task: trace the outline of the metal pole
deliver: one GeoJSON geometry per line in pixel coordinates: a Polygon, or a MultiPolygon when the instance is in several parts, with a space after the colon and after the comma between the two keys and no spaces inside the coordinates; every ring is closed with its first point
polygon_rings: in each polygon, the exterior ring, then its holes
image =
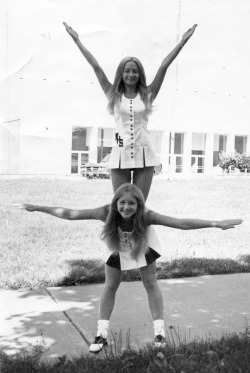
{"type": "MultiPolygon", "coordinates": [[[[173,90],[172,103],[172,123],[170,131],[170,172],[169,179],[172,180],[175,166],[174,161],[175,163],[174,152],[174,124],[174,113],[175,95],[178,85],[178,59],[176,59],[175,64],[175,85],[173,90]]],[[[182,3],[182,0],[179,0],[178,5],[177,25],[176,36],[176,44],[178,44],[179,43],[180,35],[181,13],[182,3]]]]}

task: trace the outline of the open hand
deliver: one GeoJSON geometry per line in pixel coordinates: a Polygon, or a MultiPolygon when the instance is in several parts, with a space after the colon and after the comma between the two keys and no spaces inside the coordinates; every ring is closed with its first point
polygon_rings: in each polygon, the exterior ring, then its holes
{"type": "Polygon", "coordinates": [[[71,28],[66,22],[63,22],[64,26],[65,26],[66,30],[73,39],[75,41],[76,41],[80,38],[79,37],[76,31],[71,28]]]}
{"type": "Polygon", "coordinates": [[[31,204],[27,204],[15,203],[17,204],[13,204],[13,207],[20,209],[23,209],[27,211],[31,212],[35,211],[35,206],[31,204]]]}
{"type": "Polygon", "coordinates": [[[183,42],[187,42],[190,37],[192,36],[197,26],[197,24],[194,24],[192,28],[191,28],[183,34],[182,39],[183,42]]]}
{"type": "Polygon", "coordinates": [[[228,219],[226,220],[218,221],[216,225],[216,227],[221,229],[224,230],[230,229],[236,227],[234,226],[239,225],[244,221],[241,219],[228,219]]]}

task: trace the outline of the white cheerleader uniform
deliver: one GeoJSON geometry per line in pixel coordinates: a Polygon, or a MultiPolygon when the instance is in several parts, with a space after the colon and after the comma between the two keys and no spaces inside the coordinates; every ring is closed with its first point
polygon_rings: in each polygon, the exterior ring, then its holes
{"type": "Polygon", "coordinates": [[[159,161],[157,158],[149,137],[147,127],[149,115],[146,111],[145,105],[138,92],[137,96],[133,99],[126,98],[123,94],[122,97],[121,102],[117,103],[114,108],[114,118],[116,125],[115,143],[112,149],[109,161],[109,168],[112,169],[116,168],[127,169],[141,168],[159,165],[159,161]]]}
{"type": "MultiPolygon", "coordinates": [[[[133,232],[123,232],[119,227],[118,229],[120,240],[121,251],[111,254],[106,262],[106,264],[112,267],[117,268],[122,270],[126,270],[137,269],[149,265],[161,256],[156,250],[161,250],[160,243],[156,234],[152,226],[147,227],[147,240],[149,249],[146,254],[142,253],[138,255],[137,259],[132,258],[130,254],[133,247],[135,243],[133,236],[133,232]]],[[[110,249],[108,252],[110,253],[110,249]]]]}

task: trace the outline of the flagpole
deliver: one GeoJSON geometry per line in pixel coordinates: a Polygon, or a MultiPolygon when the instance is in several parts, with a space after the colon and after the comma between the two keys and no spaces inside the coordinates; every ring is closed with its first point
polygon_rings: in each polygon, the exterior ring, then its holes
{"type": "MultiPolygon", "coordinates": [[[[172,180],[175,166],[174,160],[175,162],[174,153],[174,142],[175,137],[174,126],[174,112],[175,96],[178,85],[178,59],[176,59],[175,64],[175,82],[173,90],[172,101],[172,121],[170,131],[170,153],[170,168],[169,179],[172,180]]],[[[181,16],[182,4],[182,0],[179,0],[178,3],[177,28],[176,26],[176,44],[178,44],[180,39],[180,32],[181,16]]]]}

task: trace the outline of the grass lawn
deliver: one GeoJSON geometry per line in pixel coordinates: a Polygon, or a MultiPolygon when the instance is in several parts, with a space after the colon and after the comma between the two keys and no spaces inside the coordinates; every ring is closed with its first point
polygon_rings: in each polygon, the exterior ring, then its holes
{"type": "MultiPolygon", "coordinates": [[[[59,219],[40,213],[31,213],[13,208],[12,205],[17,202],[59,206],[74,208],[90,208],[99,206],[110,202],[113,194],[110,180],[87,180],[83,178],[67,180],[35,178],[27,179],[0,179],[0,204],[1,208],[0,223],[0,288],[11,288],[53,286],[64,284],[88,282],[91,277],[96,281],[103,281],[101,270],[106,253],[106,249],[99,239],[101,231],[102,223],[93,221],[67,221],[59,219]]],[[[217,229],[208,229],[189,231],[176,230],[164,227],[155,227],[162,243],[161,263],[158,267],[160,276],[164,264],[168,271],[173,262],[179,267],[186,267],[186,275],[190,275],[187,269],[199,262],[201,258],[206,258],[207,268],[213,263],[217,265],[226,267],[242,265],[242,261],[236,259],[243,254],[247,260],[241,268],[249,270],[250,212],[249,206],[250,194],[250,177],[219,177],[215,179],[165,180],[155,176],[147,203],[148,207],[170,216],[220,220],[227,218],[242,218],[245,223],[233,230],[224,231],[217,229]]],[[[178,274],[175,267],[173,273],[178,274]]]]}
{"type": "Polygon", "coordinates": [[[65,354],[51,362],[44,360],[43,355],[43,351],[37,346],[31,355],[25,352],[12,356],[8,356],[0,351],[0,368],[1,372],[10,373],[80,373],[119,373],[187,373],[245,373],[249,372],[250,362],[250,339],[249,331],[247,330],[239,335],[234,334],[225,336],[218,340],[194,341],[187,343],[181,341],[178,346],[168,342],[166,348],[154,349],[150,345],[146,346],[138,351],[127,348],[123,352],[118,353],[114,350],[107,353],[106,357],[102,358],[86,355],[69,359],[65,354]]]}

